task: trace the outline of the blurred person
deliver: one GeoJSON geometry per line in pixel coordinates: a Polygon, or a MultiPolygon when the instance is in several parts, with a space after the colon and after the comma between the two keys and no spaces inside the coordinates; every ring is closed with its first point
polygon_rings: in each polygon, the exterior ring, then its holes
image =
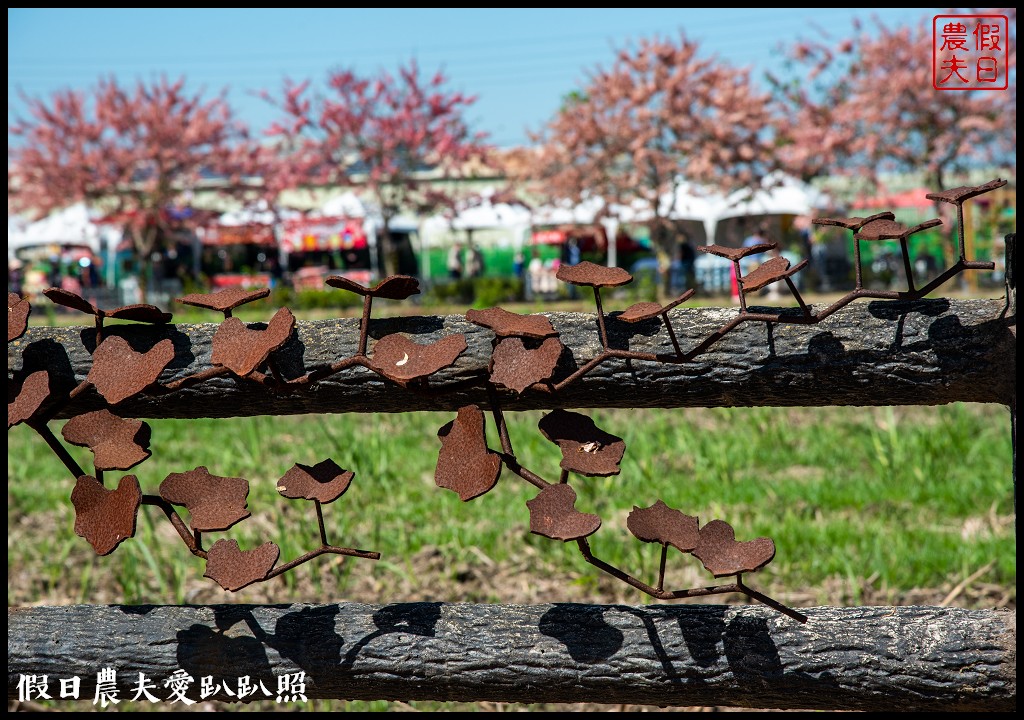
{"type": "Polygon", "coordinates": [[[447,258],[447,268],[450,278],[454,280],[461,279],[464,270],[462,256],[462,250],[460,244],[453,244],[449,251],[447,258]]]}

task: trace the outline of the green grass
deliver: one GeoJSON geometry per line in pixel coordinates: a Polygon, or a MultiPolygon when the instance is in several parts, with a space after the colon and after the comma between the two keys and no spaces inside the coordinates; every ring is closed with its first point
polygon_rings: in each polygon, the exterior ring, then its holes
{"type": "MultiPolygon", "coordinates": [[[[626,439],[627,450],[619,477],[572,478],[580,510],[599,514],[605,524],[590,540],[596,555],[652,582],[657,574],[658,547],[641,543],[627,532],[624,519],[633,506],[647,506],[659,499],[705,522],[718,517],[734,525],[739,540],[765,535],[776,541],[777,558],[764,570],[747,578],[757,587],[803,590],[825,587],[830,578],[871,577],[896,592],[944,585],[995,560],[985,581],[1015,588],[1015,553],[1009,419],[1005,408],[952,404],[935,408],[774,408],[599,411],[591,414],[599,427],[626,439]]],[[[451,581],[475,548],[500,566],[514,564],[526,548],[586,585],[602,574],[582,560],[574,546],[530,534],[527,502],[537,491],[506,469],[494,491],[467,503],[432,482],[438,449],[437,431],[454,413],[413,413],[401,415],[335,415],[151,421],[153,457],[132,470],[147,493],[155,493],[165,475],[204,465],[214,474],[247,478],[252,517],[226,532],[206,535],[207,546],[220,537],[236,538],[244,549],[269,540],[279,544],[283,563],[318,544],[313,504],[280,497],[275,483],[294,463],[313,464],[329,457],[357,474],[347,494],[323,508],[329,539],[335,544],[382,552],[381,562],[318,558],[284,575],[277,596],[328,601],[343,598],[370,575],[393,600],[390,589],[418,584],[410,558],[436,547],[453,567],[441,570],[451,581]]],[[[96,558],[85,541],[74,536],[70,474],[30,428],[18,426],[9,431],[9,605],[70,593],[65,602],[95,601],[183,603],[202,578],[203,562],[189,554],[154,507],[142,508],[137,533],[108,557],[96,558]]],[[[560,453],[536,428],[541,412],[509,413],[512,442],[522,464],[548,479],[557,481],[560,453]]],[[[704,572],[695,558],[672,553],[669,572],[686,567],[704,572]]],[[[70,450],[84,468],[92,468],[89,450],[72,446],[70,450]]],[[[503,599],[434,596],[449,601],[503,599]]],[[[499,445],[488,420],[489,446],[499,445]]],[[[50,424],[58,436],[61,420],[50,424]]],[[[124,473],[106,473],[114,481],[124,473]]]]}

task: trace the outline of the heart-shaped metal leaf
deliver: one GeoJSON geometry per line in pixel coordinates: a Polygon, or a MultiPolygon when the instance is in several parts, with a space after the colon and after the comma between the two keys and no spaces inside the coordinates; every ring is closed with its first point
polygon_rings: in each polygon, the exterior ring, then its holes
{"type": "Polygon", "coordinates": [[[31,305],[29,301],[23,298],[18,294],[9,292],[8,297],[8,342],[12,341],[24,334],[27,328],[27,321],[31,311],[31,305]]]}
{"type": "Polygon", "coordinates": [[[239,318],[229,317],[223,321],[213,336],[211,360],[215,364],[223,365],[236,374],[243,377],[251,373],[263,364],[272,352],[283,346],[291,336],[295,325],[295,316],[286,308],[280,308],[270,320],[266,329],[249,329],[239,318]]]}
{"type": "Polygon", "coordinates": [[[65,440],[74,445],[88,447],[94,454],[94,465],[99,470],[127,470],[148,458],[151,454],[148,448],[150,433],[149,426],[142,421],[122,418],[104,409],[75,416],[65,424],[62,430],[62,434],[65,440]]]}
{"type": "Polygon", "coordinates": [[[208,550],[206,571],[204,576],[214,580],[224,589],[233,592],[265,579],[271,571],[279,558],[280,550],[275,544],[269,542],[251,550],[242,551],[237,541],[233,540],[220,539],[208,550]]]}
{"type": "Polygon", "coordinates": [[[373,349],[373,356],[367,361],[370,368],[387,378],[402,385],[414,380],[428,377],[436,372],[453,364],[456,360],[467,348],[465,336],[461,334],[449,335],[435,342],[425,345],[417,344],[398,332],[385,336],[376,343],[373,349]]]}
{"type": "Polygon", "coordinates": [[[71,500],[76,512],[74,531],[90,543],[98,555],[108,555],[124,540],[134,535],[138,510],[141,503],[142,493],[137,478],[131,475],[123,477],[115,490],[107,489],[93,477],[83,475],[78,478],[71,495],[71,500]]]}
{"type": "Polygon", "coordinates": [[[713,520],[700,529],[700,540],[693,553],[715,577],[721,577],[756,571],[766,565],[775,557],[775,547],[773,541],[765,537],[760,537],[750,541],[740,542],[735,540],[735,532],[731,525],[721,520],[713,520]]]}
{"type": "Polygon", "coordinates": [[[269,296],[270,292],[269,288],[249,291],[241,288],[226,288],[213,293],[192,293],[176,299],[176,302],[226,313],[244,304],[269,296]]]}
{"type": "Polygon", "coordinates": [[[56,304],[71,308],[87,314],[97,315],[101,312],[92,304],[79,295],[75,293],[55,287],[44,289],[43,294],[56,304]]]}
{"type": "MultiPolygon", "coordinates": [[[[495,384],[509,388],[520,394],[535,383],[548,381],[553,375],[564,348],[558,337],[550,337],[542,341],[538,347],[527,347],[526,342],[518,337],[506,337],[499,341],[492,354],[490,365],[490,381],[495,384]]],[[[527,341],[533,343],[537,341],[527,341]]]]}
{"type": "Polygon", "coordinates": [[[548,440],[559,445],[563,457],[560,468],[588,476],[608,476],[618,474],[625,447],[623,439],[602,430],[596,426],[591,418],[582,414],[556,409],[541,419],[538,424],[539,429],[548,440]]]}
{"type": "Polygon", "coordinates": [[[190,525],[194,531],[223,531],[250,515],[247,506],[248,483],[244,478],[216,476],[211,474],[205,466],[200,466],[190,472],[169,474],[159,487],[159,495],[170,503],[186,507],[190,514],[190,525]]]}
{"type": "Polygon", "coordinates": [[[611,287],[624,285],[632,282],[633,276],[622,268],[599,265],[588,261],[583,261],[575,265],[561,265],[556,273],[556,277],[564,282],[580,286],[601,287],[611,287]]]}
{"type": "Polygon", "coordinates": [[[163,369],[173,360],[175,352],[172,341],[168,339],[162,340],[145,353],[136,353],[125,339],[119,336],[109,336],[100,343],[93,355],[93,364],[88,374],[87,378],[101,395],[111,404],[116,404],[140,392],[156,381],[163,369]]]}
{"type": "Polygon", "coordinates": [[[435,483],[440,487],[456,492],[464,502],[486,493],[496,485],[501,469],[501,458],[487,448],[485,432],[484,415],[479,406],[471,405],[459,409],[456,419],[441,427],[437,434],[442,444],[435,471],[435,483]]]}
{"type": "Polygon", "coordinates": [[[23,382],[15,400],[8,405],[8,428],[12,427],[31,418],[50,394],[49,376],[46,370],[39,370],[26,377],[23,382]]]}
{"type": "Polygon", "coordinates": [[[330,276],[324,281],[327,285],[352,292],[361,295],[396,300],[402,300],[420,292],[418,281],[415,277],[403,275],[394,275],[383,279],[371,289],[343,276],[330,276]]]}
{"type": "Polygon", "coordinates": [[[492,329],[497,337],[522,337],[538,339],[543,339],[557,335],[548,318],[541,314],[522,315],[510,312],[498,307],[482,310],[471,309],[466,314],[466,319],[475,324],[492,329]]]}
{"type": "Polygon", "coordinates": [[[563,483],[546,486],[534,499],[526,502],[530,512],[530,529],[532,533],[559,540],[567,541],[581,539],[594,533],[601,527],[601,519],[597,515],[579,512],[575,509],[576,493],[570,485],[563,483]]]}
{"type": "Polygon", "coordinates": [[[311,466],[296,463],[278,482],[277,489],[285,498],[316,500],[322,503],[329,503],[337,499],[347,490],[354,475],[354,471],[346,471],[330,458],[311,466]]]}
{"type": "Polygon", "coordinates": [[[627,527],[634,536],[645,542],[654,542],[672,546],[683,552],[690,552],[696,548],[700,538],[697,517],[687,515],[666,505],[663,501],[658,500],[655,504],[646,508],[635,506],[627,518],[627,527]]]}

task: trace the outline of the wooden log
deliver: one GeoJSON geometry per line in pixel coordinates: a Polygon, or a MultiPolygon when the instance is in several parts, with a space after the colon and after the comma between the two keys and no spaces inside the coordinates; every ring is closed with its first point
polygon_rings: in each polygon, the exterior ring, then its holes
{"type": "MultiPolygon", "coordinates": [[[[61,678],[80,677],[82,697],[92,698],[99,669],[116,668],[121,699],[129,695],[141,672],[157,686],[161,700],[169,695],[162,682],[178,669],[195,680],[187,695],[198,700],[202,676],[234,688],[246,674],[276,694],[279,677],[303,672],[307,698],[467,701],[628,703],[667,706],[729,706],[753,708],[889,711],[1010,711],[1016,708],[1015,612],[919,606],[801,609],[810,619],[803,625],[762,606],[696,605],[486,605],[419,602],[387,605],[355,604],[16,607],[8,610],[8,697],[16,698],[20,676],[46,675],[55,686],[61,678]]],[[[238,701],[221,693],[213,698],[238,701]]]]}
{"type": "MultiPolygon", "coordinates": [[[[691,361],[679,364],[611,358],[555,394],[532,387],[521,394],[501,389],[502,406],[509,410],[566,408],[875,405],[934,405],[960,401],[1011,404],[1015,395],[1015,318],[1008,317],[1006,300],[934,300],[908,301],[857,300],[813,325],[743,322],[691,361]]],[[[457,316],[438,317],[400,317],[370,321],[370,355],[375,341],[391,333],[406,333],[413,341],[424,344],[458,332],[465,334],[468,347],[454,365],[431,376],[428,389],[407,389],[363,367],[350,368],[285,393],[231,376],[214,378],[170,394],[133,397],[117,405],[117,413],[131,417],[228,417],[279,414],[453,410],[470,403],[486,406],[488,368],[494,344],[494,332],[457,316]]],[[[31,327],[24,336],[8,345],[9,379],[43,368],[50,370],[53,392],[68,392],[87,376],[95,343],[94,329],[31,327]]],[[[289,380],[356,354],[359,345],[357,319],[299,322],[293,338],[273,356],[279,371],[289,380]]],[[[113,325],[104,331],[125,337],[140,352],[169,337],[177,355],[158,380],[165,384],[211,368],[211,340],[217,324],[153,326],[113,325]]],[[[595,314],[546,313],[566,348],[554,376],[556,383],[602,352],[595,314]]],[[[631,324],[608,315],[609,347],[647,353],[673,353],[669,335],[658,318],[631,324]]],[[[676,308],[669,313],[683,352],[693,348],[738,316],[735,308],[676,308]]],[[[57,416],[68,417],[105,406],[98,394],[89,390],[57,416]]]]}

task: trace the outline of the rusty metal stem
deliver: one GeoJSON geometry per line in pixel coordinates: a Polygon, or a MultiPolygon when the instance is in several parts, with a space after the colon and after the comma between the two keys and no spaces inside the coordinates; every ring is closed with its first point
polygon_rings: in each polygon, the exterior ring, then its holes
{"type": "MultiPolygon", "coordinates": [[[[853,238],[855,257],[855,290],[860,290],[863,283],[861,261],[860,242],[856,237],[856,232],[854,232],[854,238],[853,238]]],[[[822,273],[824,268],[819,268],[817,272],[822,273]]]]}
{"type": "Polygon", "coordinates": [[[41,436],[66,467],[76,479],[86,474],[62,444],[56,437],[45,422],[30,422],[26,423],[41,436]]]}
{"type": "Polygon", "coordinates": [[[534,473],[520,464],[514,455],[508,454],[503,452],[498,454],[506,467],[512,472],[536,487],[543,490],[551,484],[535,473],[534,473]]]}
{"type": "Polygon", "coordinates": [[[328,546],[329,544],[327,540],[321,502],[317,499],[314,499],[315,507],[319,529],[320,539],[323,546],[328,546]]]}
{"type": "Polygon", "coordinates": [[[568,482],[569,475],[569,471],[566,469],[562,469],[560,476],[559,484],[564,484],[568,482]]]}
{"type": "Polygon", "coordinates": [[[658,591],[663,591],[667,560],[668,545],[663,542],[661,548],[659,573],[657,588],[658,591]]]}
{"type": "Polygon", "coordinates": [[[94,472],[95,474],[95,478],[102,486],[103,482],[103,470],[95,467],[94,472]]]}
{"type": "Polygon", "coordinates": [[[202,532],[199,530],[193,530],[194,541],[197,549],[202,550],[202,532]]]}
{"type": "Polygon", "coordinates": [[[503,454],[514,457],[514,453],[508,431],[507,425],[500,407],[497,392],[493,384],[488,383],[487,388],[492,415],[498,432],[503,454]]]}
{"type": "Polygon", "coordinates": [[[908,246],[906,238],[901,238],[900,240],[903,262],[908,285],[908,292],[913,294],[915,292],[914,283],[913,270],[910,259],[908,246]]]}
{"type": "Polygon", "coordinates": [[[76,399],[81,394],[92,387],[92,383],[87,379],[85,379],[77,386],[69,392],[68,397],[69,401],[76,399]]]}
{"type": "Polygon", "coordinates": [[[785,606],[771,598],[745,585],[742,581],[742,575],[737,575],[736,585],[741,592],[786,615],[796,620],[801,623],[806,623],[808,620],[807,616],[785,606]]]}
{"type": "Polygon", "coordinates": [[[184,388],[212,378],[229,374],[230,372],[226,367],[221,366],[210,368],[168,383],[162,387],[168,391],[172,391],[184,388]]]}
{"type": "Polygon", "coordinates": [[[189,550],[194,555],[201,558],[206,559],[208,555],[197,543],[195,538],[178,514],[172,505],[161,497],[154,495],[143,495],[141,499],[141,504],[155,506],[162,510],[189,550]]]}
{"type": "Polygon", "coordinates": [[[326,545],[306,553],[299,557],[287,563],[276,567],[265,576],[264,580],[278,576],[297,566],[323,554],[334,554],[373,560],[380,560],[380,552],[367,551],[326,545]]]}
{"type": "Polygon", "coordinates": [[[684,355],[682,351],[668,315],[668,311],[666,309],[661,315],[671,342],[676,352],[676,355],[681,358],[684,355]]]}
{"type": "Polygon", "coordinates": [[[371,314],[372,297],[369,293],[364,296],[362,314],[360,324],[360,335],[357,356],[365,356],[366,352],[368,336],[368,326],[371,314]]]}
{"type": "Polygon", "coordinates": [[[595,299],[601,344],[603,349],[607,350],[608,346],[607,334],[600,292],[599,288],[595,286],[593,289],[595,299]]]}
{"type": "Polygon", "coordinates": [[[962,201],[956,203],[957,211],[958,241],[959,258],[961,262],[966,261],[965,231],[964,224],[964,220],[963,201],[962,201]]]}

